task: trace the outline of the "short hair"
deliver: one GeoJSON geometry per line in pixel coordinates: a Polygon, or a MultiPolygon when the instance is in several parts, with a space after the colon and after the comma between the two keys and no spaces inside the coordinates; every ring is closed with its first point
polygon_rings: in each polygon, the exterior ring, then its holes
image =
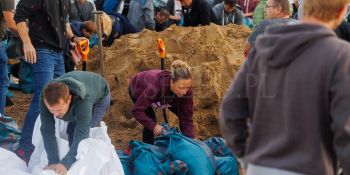
{"type": "Polygon", "coordinates": [[[313,17],[318,19],[324,22],[328,22],[338,18],[337,17],[337,16],[339,12],[343,7],[347,6],[350,2],[350,0],[307,0],[302,2],[303,14],[304,17],[307,16],[313,17]]]}
{"type": "Polygon", "coordinates": [[[53,105],[58,104],[60,99],[62,99],[66,102],[68,101],[70,93],[69,90],[68,86],[66,84],[59,82],[51,82],[53,83],[49,83],[44,89],[43,92],[43,96],[45,100],[49,105],[53,105]]]}
{"type": "Polygon", "coordinates": [[[166,9],[161,9],[158,13],[160,14],[158,15],[165,17],[165,18],[169,18],[170,14],[169,13],[166,9]]]}
{"type": "Polygon", "coordinates": [[[83,28],[88,32],[93,33],[93,34],[97,32],[97,26],[95,22],[91,21],[87,21],[83,22],[83,28]]]}
{"type": "Polygon", "coordinates": [[[171,71],[170,69],[171,75],[171,80],[174,82],[181,80],[192,79],[190,68],[190,67],[187,63],[180,60],[175,60],[171,65],[171,71]]]}
{"type": "Polygon", "coordinates": [[[233,7],[235,7],[237,2],[235,1],[237,0],[224,0],[224,4],[229,5],[233,7]]]}
{"type": "Polygon", "coordinates": [[[274,5],[279,6],[281,7],[283,14],[290,15],[290,7],[289,0],[273,0],[274,4],[274,5]]]}

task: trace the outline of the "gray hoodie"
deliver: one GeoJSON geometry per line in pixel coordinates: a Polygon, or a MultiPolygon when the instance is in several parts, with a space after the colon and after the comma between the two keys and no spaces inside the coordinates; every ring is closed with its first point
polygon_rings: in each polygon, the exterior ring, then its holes
{"type": "Polygon", "coordinates": [[[132,25],[134,26],[137,32],[139,32],[143,30],[145,28],[150,30],[154,30],[155,29],[154,12],[153,1],[151,0],[131,0],[130,3],[129,10],[127,16],[127,17],[132,25]]]}
{"type": "Polygon", "coordinates": [[[302,24],[291,25],[277,26],[268,28],[266,33],[258,37],[256,44],[224,98],[221,108],[220,122],[224,137],[229,145],[237,156],[244,157],[248,163],[268,167],[276,168],[309,175],[335,175],[337,160],[341,163],[344,170],[344,175],[350,175],[350,45],[338,39],[333,31],[320,25],[302,24]]]}
{"type": "Polygon", "coordinates": [[[218,24],[221,25],[226,25],[230,23],[237,24],[237,25],[241,25],[243,22],[243,14],[241,10],[239,8],[235,7],[234,11],[231,13],[225,13],[224,8],[224,2],[218,4],[213,7],[213,11],[217,19],[218,24]]]}

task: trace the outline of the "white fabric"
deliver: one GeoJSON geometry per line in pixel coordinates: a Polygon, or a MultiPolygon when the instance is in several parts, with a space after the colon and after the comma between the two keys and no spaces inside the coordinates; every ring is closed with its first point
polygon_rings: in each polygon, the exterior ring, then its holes
{"type": "MultiPolygon", "coordinates": [[[[107,127],[104,122],[100,122],[102,126],[90,129],[90,138],[82,140],[79,144],[76,159],[78,160],[72,165],[67,174],[70,175],[124,175],[123,167],[107,133],[107,127]]],[[[30,159],[28,168],[25,163],[13,153],[7,150],[0,148],[0,175],[56,175],[52,170],[43,170],[43,168],[47,166],[48,162],[46,152],[44,148],[42,137],[40,130],[41,122],[39,116],[35,124],[32,141],[35,149],[30,159]]],[[[55,119],[56,137],[58,145],[60,160],[64,157],[69,150],[68,136],[66,133],[68,123],[58,119],[55,119]]]]}
{"type": "Polygon", "coordinates": [[[252,164],[248,164],[247,172],[246,175],[279,175],[304,175],[299,173],[298,173],[286,170],[279,169],[270,167],[261,166],[252,164]]]}
{"type": "Polygon", "coordinates": [[[29,173],[27,169],[27,167],[24,161],[23,161],[14,153],[5,149],[0,147],[0,175],[29,175],[29,173]]]}

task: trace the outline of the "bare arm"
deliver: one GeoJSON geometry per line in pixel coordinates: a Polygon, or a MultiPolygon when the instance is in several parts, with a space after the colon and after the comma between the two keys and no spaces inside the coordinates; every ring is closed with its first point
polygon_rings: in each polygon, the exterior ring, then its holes
{"type": "Polygon", "coordinates": [[[67,36],[66,34],[67,39],[69,39],[71,41],[76,43],[78,43],[83,40],[88,39],[84,37],[81,37],[74,37],[74,36],[74,34],[70,26],[70,24],[68,21],[66,24],[66,28],[67,36]],[[72,38],[73,37],[75,38],[73,38],[73,41],[71,40],[72,38]]]}
{"type": "Polygon", "coordinates": [[[69,39],[71,39],[74,35],[70,26],[70,24],[68,21],[66,24],[66,29],[67,35],[65,36],[69,39]]]}
{"type": "Polygon", "coordinates": [[[30,63],[32,64],[36,63],[36,52],[33,45],[32,44],[31,40],[28,33],[28,27],[26,22],[24,21],[19,23],[18,22],[17,27],[18,33],[23,43],[24,59],[30,63]]]}
{"type": "Polygon", "coordinates": [[[244,56],[247,58],[248,55],[250,50],[251,50],[251,46],[249,42],[247,41],[246,40],[244,47],[244,56]]]}
{"type": "Polygon", "coordinates": [[[18,35],[18,33],[17,29],[16,24],[13,18],[14,16],[14,12],[10,11],[3,11],[4,18],[6,22],[6,26],[13,32],[18,35]]]}

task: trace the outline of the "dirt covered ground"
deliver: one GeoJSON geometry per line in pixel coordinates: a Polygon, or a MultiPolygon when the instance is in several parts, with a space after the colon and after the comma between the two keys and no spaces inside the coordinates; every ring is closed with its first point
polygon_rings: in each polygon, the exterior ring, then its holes
{"type": "MultiPolygon", "coordinates": [[[[104,49],[105,65],[105,77],[110,84],[112,96],[112,105],[104,120],[109,128],[109,133],[112,140],[117,149],[125,149],[129,140],[140,140],[143,127],[132,117],[131,112],[132,103],[128,95],[127,89],[130,78],[138,72],[150,69],[159,69],[160,65],[160,60],[158,51],[156,47],[156,39],[160,38],[164,41],[167,53],[165,61],[165,67],[169,68],[172,61],[180,59],[188,63],[192,67],[193,77],[194,103],[194,117],[196,136],[198,139],[202,140],[215,136],[220,136],[218,125],[218,120],[219,105],[224,95],[226,90],[242,62],[244,61],[243,50],[244,42],[251,31],[244,26],[230,25],[223,27],[215,25],[193,28],[192,27],[182,28],[176,26],[172,26],[164,31],[159,33],[147,30],[134,34],[124,36],[114,42],[113,46],[104,49]]],[[[31,95],[25,95],[19,92],[14,92],[16,96],[13,100],[15,105],[6,109],[8,115],[18,120],[20,127],[23,123],[23,119],[30,103],[31,95]]],[[[88,68],[91,71],[99,72],[99,61],[97,61],[96,48],[91,52],[88,68]]],[[[170,115],[170,121],[173,126],[177,126],[177,122],[176,116],[170,115]]],[[[160,117],[160,111],[157,111],[160,117]]]]}

